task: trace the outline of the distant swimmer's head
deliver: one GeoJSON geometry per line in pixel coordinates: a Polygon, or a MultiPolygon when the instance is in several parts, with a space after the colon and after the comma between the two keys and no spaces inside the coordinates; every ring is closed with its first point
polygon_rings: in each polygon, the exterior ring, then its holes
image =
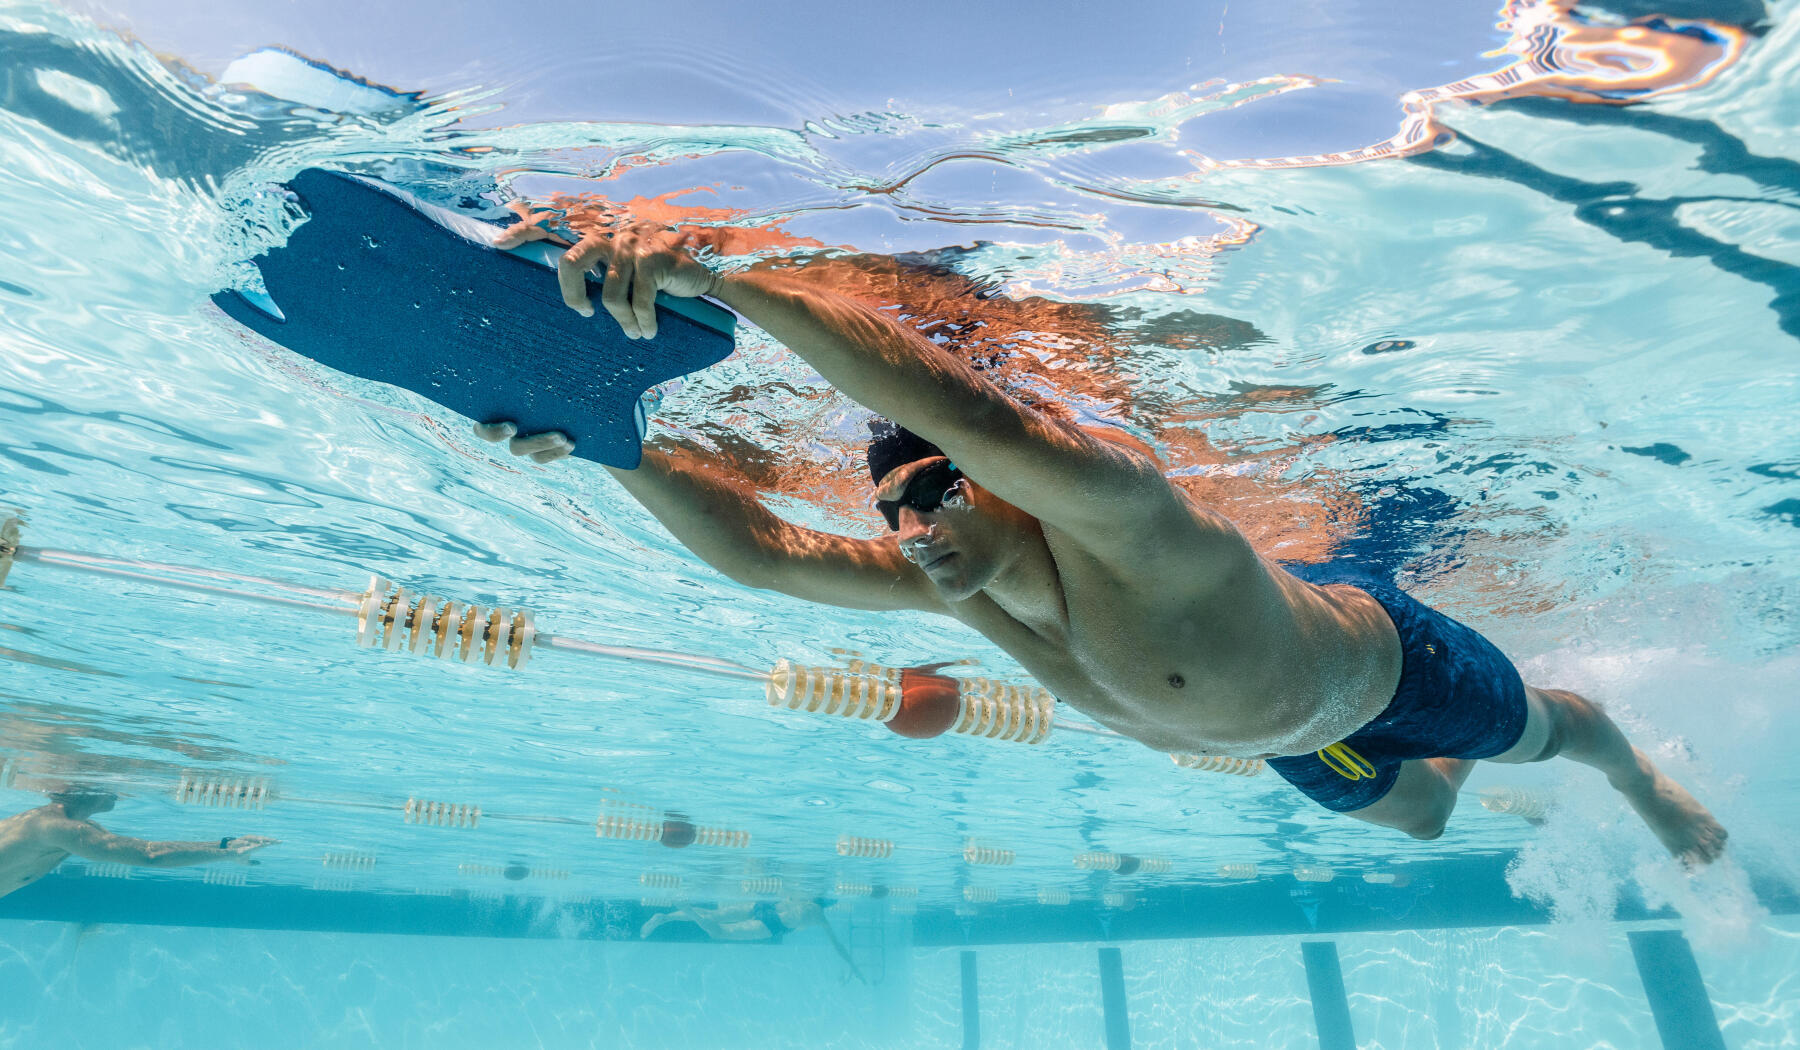
{"type": "Polygon", "coordinates": [[[965,476],[939,446],[890,421],[878,419],[869,423],[872,437],[867,453],[875,505],[892,531],[897,532],[901,554],[920,567],[942,595],[951,602],[966,599],[987,586],[1004,567],[1022,529],[1032,525],[1032,519],[965,476]]]}
{"type": "Polygon", "coordinates": [[[49,794],[51,802],[62,806],[66,815],[72,819],[81,820],[113,809],[117,799],[113,793],[97,789],[82,787],[75,787],[49,794]]]}

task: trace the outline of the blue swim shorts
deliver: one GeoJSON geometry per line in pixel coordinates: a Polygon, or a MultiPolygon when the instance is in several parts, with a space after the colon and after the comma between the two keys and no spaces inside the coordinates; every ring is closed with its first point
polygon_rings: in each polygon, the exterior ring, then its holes
{"type": "Polygon", "coordinates": [[[1361,809],[1383,798],[1394,784],[1404,760],[1440,757],[1479,759],[1502,754],[1523,736],[1528,710],[1524,684],[1512,662],[1481,634],[1413,599],[1391,583],[1328,564],[1284,566],[1297,577],[1316,584],[1346,583],[1364,590],[1381,604],[1397,628],[1403,651],[1403,667],[1395,696],[1382,713],[1339,743],[1313,754],[1268,759],[1269,767],[1319,804],[1340,813],[1361,809]]]}

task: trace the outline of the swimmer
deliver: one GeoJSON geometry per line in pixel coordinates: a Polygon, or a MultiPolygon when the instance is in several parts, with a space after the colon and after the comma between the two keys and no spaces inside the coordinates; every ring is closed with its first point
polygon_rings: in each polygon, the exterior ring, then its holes
{"type": "Polygon", "coordinates": [[[654,915],[643,924],[639,935],[645,939],[668,922],[692,922],[715,941],[757,942],[764,941],[780,944],[789,932],[814,926],[820,926],[834,949],[858,979],[867,983],[845,948],[832,931],[823,909],[826,902],[819,900],[785,899],[778,902],[761,901],[710,909],[689,905],[667,912],[654,915]]]}
{"type": "Polygon", "coordinates": [[[4,586],[14,561],[14,556],[19,547],[21,519],[10,515],[0,523],[0,586],[4,586]]]}
{"type": "MultiPolygon", "coordinates": [[[[971,366],[889,314],[766,267],[720,277],[696,259],[681,236],[653,225],[589,235],[561,256],[558,276],[567,306],[592,317],[584,274],[604,273],[603,308],[631,339],[656,335],[655,294],[717,297],[797,354],[846,396],[880,415],[867,456],[874,498],[891,534],[871,541],[828,534],[785,521],[758,503],[750,487],[698,447],[647,448],[640,468],[612,475],[696,555],[740,584],[855,610],[919,610],[960,620],[1010,654],[1061,701],[1157,750],[1260,759],[1327,809],[1427,840],[1441,835],[1476,760],[1521,764],[1561,757],[1601,770],[1671,853],[1689,863],[1708,863],[1722,851],[1727,834],[1705,807],[1634,748],[1600,706],[1571,692],[1525,685],[1512,663],[1481,635],[1380,580],[1319,566],[1286,567],[1260,555],[1217,509],[1196,504],[1170,483],[1150,450],[1111,430],[1081,428],[1023,406],[971,366]]],[[[511,423],[478,425],[477,433],[541,464],[568,455],[570,441],[559,433],[519,436],[511,423]]],[[[500,235],[502,247],[553,235],[529,220],[500,235]]]]}
{"type": "Polygon", "coordinates": [[[50,803],[0,820],[0,896],[7,895],[47,875],[71,854],[90,861],[152,867],[178,867],[220,862],[255,864],[247,855],[277,841],[256,836],[225,837],[218,842],[154,841],[117,836],[92,822],[92,815],[112,810],[116,797],[106,792],[73,790],[50,794],[50,803]]]}

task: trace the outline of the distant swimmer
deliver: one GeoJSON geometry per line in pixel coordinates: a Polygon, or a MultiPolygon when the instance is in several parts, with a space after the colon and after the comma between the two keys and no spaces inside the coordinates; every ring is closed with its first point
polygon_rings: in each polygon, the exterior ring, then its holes
{"type": "Polygon", "coordinates": [[[788,933],[801,928],[826,923],[821,905],[816,901],[784,899],[778,902],[763,901],[711,909],[690,905],[654,915],[644,923],[639,936],[647,938],[663,925],[672,922],[689,922],[695,924],[712,939],[720,941],[782,941],[788,933]]]}
{"type": "Polygon", "coordinates": [[[647,938],[663,925],[673,922],[691,922],[715,941],[761,942],[781,943],[790,931],[819,926],[835,950],[860,980],[863,976],[831,928],[824,911],[825,902],[820,900],[784,899],[777,902],[761,901],[709,909],[691,905],[654,915],[644,923],[639,936],[647,938]]]}
{"type": "MultiPolygon", "coordinates": [[[[738,583],[850,609],[924,611],[958,619],[1010,654],[1058,699],[1157,750],[1265,759],[1276,772],[1326,808],[1428,840],[1441,835],[1476,759],[1522,764],[1560,756],[1600,769],[1672,853],[1691,863],[1718,857],[1727,833],[1702,805],[1634,748],[1598,705],[1570,692],[1527,686],[1506,656],[1475,631],[1421,604],[1391,584],[1343,566],[1283,566],[1258,554],[1231,521],[1172,487],[1151,450],[1114,430],[1085,428],[1022,405],[976,369],[889,313],[767,267],[719,277],[694,257],[690,239],[652,225],[590,233],[561,257],[559,276],[567,306],[591,316],[584,275],[592,270],[605,276],[601,304],[633,339],[655,336],[654,294],[717,297],[802,358],[845,395],[881,415],[867,453],[874,499],[893,534],[873,541],[828,534],[785,521],[758,502],[749,484],[693,444],[646,450],[641,466],[613,476],[693,553],[738,583]]],[[[476,431],[540,463],[571,450],[563,434],[518,435],[513,425],[494,421],[476,431]]],[[[502,246],[550,236],[538,213],[503,234],[502,246]]]]}
{"type": "Polygon", "coordinates": [[[7,895],[47,875],[71,854],[91,861],[153,867],[179,867],[221,862],[256,863],[247,855],[277,841],[257,836],[226,837],[218,842],[154,841],[118,836],[97,825],[89,818],[113,808],[115,795],[94,791],[53,792],[50,803],[0,820],[0,896],[7,895]]]}

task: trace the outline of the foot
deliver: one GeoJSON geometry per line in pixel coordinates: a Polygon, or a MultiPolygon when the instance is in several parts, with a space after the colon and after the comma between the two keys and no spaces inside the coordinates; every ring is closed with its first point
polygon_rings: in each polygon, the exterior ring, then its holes
{"type": "Polygon", "coordinates": [[[1690,865],[1710,863],[1723,852],[1728,834],[1707,809],[1685,789],[1646,761],[1640,759],[1647,768],[1647,777],[1641,786],[1629,790],[1621,789],[1634,809],[1674,856],[1690,865]]]}

